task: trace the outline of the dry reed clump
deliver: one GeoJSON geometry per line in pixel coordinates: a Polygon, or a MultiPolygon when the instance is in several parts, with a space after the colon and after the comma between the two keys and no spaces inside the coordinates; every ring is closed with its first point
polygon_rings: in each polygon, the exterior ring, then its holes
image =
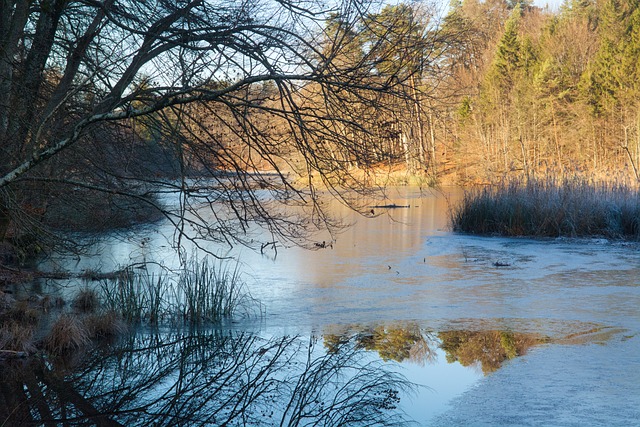
{"type": "Polygon", "coordinates": [[[86,288],[79,291],[72,303],[72,307],[78,311],[82,313],[90,313],[95,311],[99,307],[100,303],[98,295],[96,291],[88,288],[86,288]]]}
{"type": "Polygon", "coordinates": [[[72,350],[77,350],[87,345],[90,341],[89,332],[83,322],[76,316],[67,314],[63,314],[53,324],[49,333],[43,342],[44,348],[51,353],[59,355],[72,350]]]}
{"type": "Polygon", "coordinates": [[[231,317],[242,304],[246,296],[242,291],[242,286],[239,276],[239,271],[237,267],[233,270],[228,269],[221,265],[219,266],[211,265],[205,260],[201,262],[194,260],[181,275],[178,281],[177,291],[175,296],[176,300],[182,302],[177,306],[183,319],[190,323],[195,324],[210,322],[218,322],[225,318],[231,317]]]}
{"type": "Polygon", "coordinates": [[[575,179],[567,179],[560,181],[549,179],[543,180],[514,181],[467,192],[459,206],[451,211],[452,230],[471,233],[513,236],[556,237],[562,236],[575,237],[599,237],[640,240],[640,192],[623,185],[596,183],[575,179]]]}
{"type": "Polygon", "coordinates": [[[11,307],[2,314],[1,319],[8,320],[27,325],[37,325],[40,321],[44,312],[36,303],[35,305],[30,301],[21,300],[15,302],[11,307]]]}
{"type": "Polygon", "coordinates": [[[92,314],[85,319],[85,324],[89,333],[92,338],[101,338],[112,339],[119,336],[127,331],[127,326],[118,313],[112,310],[110,310],[105,312],[92,314]]]}
{"type": "Polygon", "coordinates": [[[43,304],[43,307],[46,309],[52,308],[61,309],[66,305],[66,302],[62,297],[59,296],[55,297],[49,297],[48,303],[51,304],[47,306],[43,304]]]}
{"type": "Polygon", "coordinates": [[[36,350],[36,346],[34,340],[34,334],[35,330],[32,325],[27,325],[12,321],[2,322],[0,329],[0,352],[13,352],[34,353],[36,350]]]}

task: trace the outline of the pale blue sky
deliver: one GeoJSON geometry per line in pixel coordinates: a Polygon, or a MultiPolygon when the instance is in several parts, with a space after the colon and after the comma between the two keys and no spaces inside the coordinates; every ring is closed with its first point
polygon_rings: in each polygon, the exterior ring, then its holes
{"type": "Polygon", "coordinates": [[[548,5],[551,10],[556,11],[558,10],[560,5],[562,4],[562,0],[534,0],[535,5],[540,7],[544,7],[548,5]]]}

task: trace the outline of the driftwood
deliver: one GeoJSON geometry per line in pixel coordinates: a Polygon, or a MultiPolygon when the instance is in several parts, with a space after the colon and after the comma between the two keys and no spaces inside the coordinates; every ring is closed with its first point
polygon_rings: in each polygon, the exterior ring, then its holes
{"type": "Polygon", "coordinates": [[[510,267],[511,265],[512,264],[506,261],[498,260],[494,262],[493,261],[493,266],[498,267],[510,267]]]}
{"type": "Polygon", "coordinates": [[[408,208],[411,206],[409,205],[401,205],[393,204],[390,204],[386,205],[379,205],[371,206],[370,208],[376,209],[374,208],[383,209],[387,209],[404,208],[408,208]]]}
{"type": "Polygon", "coordinates": [[[29,356],[29,353],[22,351],[4,350],[0,350],[0,359],[10,359],[21,358],[25,358],[29,356]]]}

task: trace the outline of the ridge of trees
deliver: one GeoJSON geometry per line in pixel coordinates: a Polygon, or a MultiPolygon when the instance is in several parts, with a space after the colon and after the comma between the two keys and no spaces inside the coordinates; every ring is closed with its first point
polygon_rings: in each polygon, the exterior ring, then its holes
{"type": "Polygon", "coordinates": [[[640,159],[640,109],[638,104],[640,8],[638,2],[631,0],[567,0],[556,13],[524,3],[467,0],[453,5],[445,21],[445,29],[472,35],[461,44],[450,63],[454,70],[458,99],[456,109],[446,107],[439,109],[438,144],[441,162],[453,164],[461,180],[486,182],[512,175],[546,175],[578,174],[631,183],[637,182],[640,159]]]}

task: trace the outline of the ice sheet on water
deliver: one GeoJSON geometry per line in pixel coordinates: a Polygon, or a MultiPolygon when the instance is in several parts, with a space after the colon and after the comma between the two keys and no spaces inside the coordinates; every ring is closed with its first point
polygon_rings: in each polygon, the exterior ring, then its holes
{"type": "Polygon", "coordinates": [[[433,427],[459,425],[488,426],[621,426],[638,425],[640,418],[640,361],[639,357],[640,337],[627,338],[622,336],[605,346],[597,344],[548,346],[534,349],[527,355],[514,361],[493,375],[482,379],[477,386],[468,390],[453,402],[451,409],[428,424],[433,427]]]}

